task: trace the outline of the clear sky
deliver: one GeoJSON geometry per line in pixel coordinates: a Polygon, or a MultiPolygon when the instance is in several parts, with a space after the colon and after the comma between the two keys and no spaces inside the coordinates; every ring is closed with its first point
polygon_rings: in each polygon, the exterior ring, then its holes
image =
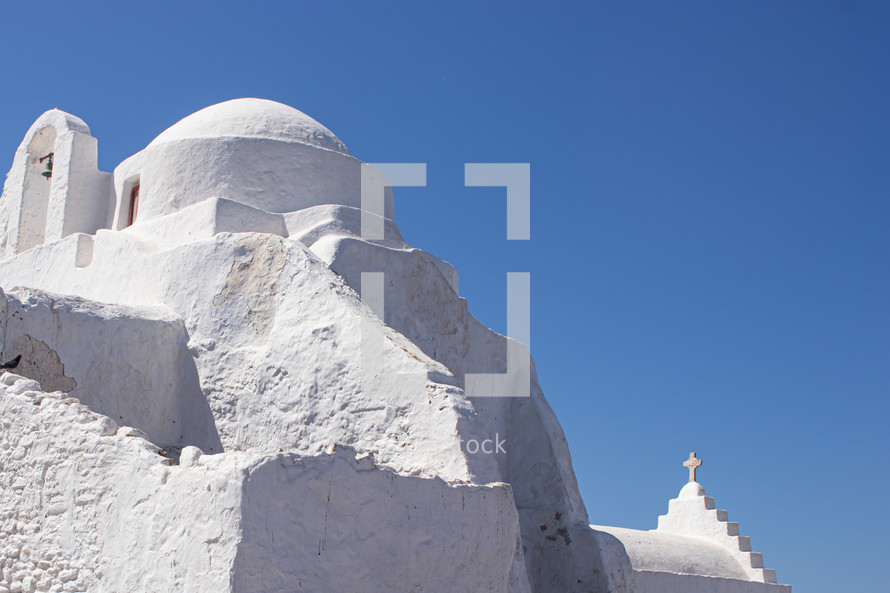
{"type": "Polygon", "coordinates": [[[109,170],[178,119],[209,104],[252,95],[293,105],[327,125],[362,161],[428,163],[428,187],[396,189],[397,222],[408,241],[455,264],[472,314],[504,332],[506,272],[532,273],[532,347],[542,386],[568,437],[579,482],[592,522],[649,530],[688,477],[681,463],[693,449],[704,461],[699,480],[780,576],[799,593],[887,590],[890,462],[890,3],[855,1],[504,3],[220,2],[6,2],[0,12],[0,166],[6,168],[30,123],[54,106],[83,117],[99,140],[100,168],[109,170]],[[465,162],[528,162],[532,169],[532,240],[507,242],[504,191],[462,186],[465,162]]]}

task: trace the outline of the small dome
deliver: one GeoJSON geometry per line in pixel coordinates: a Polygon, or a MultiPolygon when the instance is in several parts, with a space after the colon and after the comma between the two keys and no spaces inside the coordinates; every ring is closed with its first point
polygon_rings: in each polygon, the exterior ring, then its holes
{"type": "Polygon", "coordinates": [[[679,491],[678,499],[695,498],[705,496],[705,489],[697,482],[689,482],[679,491]]]}
{"type": "Polygon", "coordinates": [[[350,155],[348,149],[330,130],[309,116],[294,108],[274,101],[254,98],[242,98],[228,101],[207,107],[184,118],[163,132],[152,141],[149,146],[177,140],[222,137],[239,137],[268,138],[288,142],[297,142],[350,155]]]}
{"type": "Polygon", "coordinates": [[[616,538],[624,548],[634,570],[693,575],[748,581],[750,577],[744,568],[727,548],[704,538],[656,531],[644,531],[604,526],[590,525],[595,532],[604,532],[616,538]]]}

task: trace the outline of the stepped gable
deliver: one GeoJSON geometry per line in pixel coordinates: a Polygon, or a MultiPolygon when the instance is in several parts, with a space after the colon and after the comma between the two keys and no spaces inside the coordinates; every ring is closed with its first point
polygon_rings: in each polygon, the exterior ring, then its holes
{"type": "Polygon", "coordinates": [[[745,571],[749,579],[767,583],[777,583],[776,570],[764,568],[762,555],[752,551],[750,538],[739,534],[739,524],[728,520],[728,511],[716,509],[714,498],[705,495],[705,489],[697,482],[689,482],[680,491],[677,498],[670,500],[668,513],[658,517],[657,532],[702,538],[721,545],[728,550],[745,571]]]}

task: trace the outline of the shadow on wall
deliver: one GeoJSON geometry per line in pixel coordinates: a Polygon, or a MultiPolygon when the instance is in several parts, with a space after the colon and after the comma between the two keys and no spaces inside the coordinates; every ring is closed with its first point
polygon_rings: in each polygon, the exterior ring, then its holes
{"type": "Polygon", "coordinates": [[[486,591],[508,593],[529,593],[519,536],[518,520],[508,484],[481,486],[452,486],[441,480],[402,476],[374,466],[370,457],[357,461],[353,450],[336,447],[332,454],[315,457],[292,457],[287,455],[265,458],[249,469],[242,498],[241,537],[234,563],[234,591],[292,592],[297,582],[305,591],[486,591]]]}
{"type": "Polygon", "coordinates": [[[16,289],[5,295],[0,290],[0,322],[2,326],[2,357],[23,356],[16,373],[38,381],[45,391],[64,391],[99,413],[109,416],[120,425],[138,428],[159,447],[195,445],[208,453],[220,453],[222,448],[211,410],[202,392],[195,363],[187,348],[188,334],[181,320],[166,309],[123,307],[98,303],[74,297],[53,295],[30,289],[16,289]]]}
{"type": "MultiPolygon", "coordinates": [[[[499,437],[505,438],[505,452],[491,455],[464,449],[468,469],[474,480],[483,483],[502,480],[511,484],[521,526],[529,579],[534,591],[606,591],[604,571],[597,545],[587,524],[587,514],[578,492],[564,435],[538,384],[536,372],[532,362],[530,397],[482,397],[473,399],[474,416],[459,418],[457,428],[464,440],[499,437]]],[[[328,256],[330,268],[343,277],[356,292],[361,292],[361,272],[368,269],[385,270],[391,285],[385,288],[385,323],[404,335],[431,358],[446,366],[455,378],[458,386],[464,389],[467,373],[507,373],[507,338],[486,327],[468,312],[465,301],[458,297],[456,273],[453,280],[446,276],[449,266],[422,252],[394,250],[347,237],[339,238],[328,256]]]]}
{"type": "Polygon", "coordinates": [[[42,174],[45,169],[44,163],[51,162],[51,158],[46,158],[55,151],[56,132],[54,127],[49,126],[40,130],[35,134],[28,147],[28,155],[24,178],[24,184],[21,203],[21,214],[19,224],[19,242],[17,248],[19,253],[43,243],[45,238],[45,232],[47,220],[47,213],[53,179],[42,174]]]}

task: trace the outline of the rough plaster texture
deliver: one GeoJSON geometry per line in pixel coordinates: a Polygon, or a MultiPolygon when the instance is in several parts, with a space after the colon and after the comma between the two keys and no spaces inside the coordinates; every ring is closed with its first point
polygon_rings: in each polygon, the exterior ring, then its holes
{"type": "MultiPolygon", "coordinates": [[[[21,372],[46,384],[7,375],[3,418],[15,417],[0,441],[10,456],[0,475],[8,484],[27,474],[18,490],[5,488],[0,500],[23,546],[62,546],[44,563],[79,572],[69,581],[12,562],[0,587],[104,591],[499,591],[536,592],[674,591],[687,578],[691,591],[763,591],[726,576],[740,569],[718,546],[682,535],[656,534],[642,547],[589,527],[564,435],[533,374],[529,398],[469,398],[463,389],[466,373],[504,373],[508,340],[469,316],[454,267],[405,243],[393,221],[389,193],[381,241],[361,238],[359,164],[327,129],[292,108],[253,99],[228,102],[186,118],[114,170],[115,209],[102,191],[78,196],[106,212],[106,229],[45,239],[25,250],[9,249],[9,225],[0,270],[4,357],[27,352],[21,372]],[[379,319],[360,297],[362,271],[384,272],[385,314],[379,319]],[[37,486],[47,474],[70,501],[84,499],[84,513],[49,515],[50,500],[37,486]],[[81,534],[84,548],[71,548],[62,527],[35,530],[41,512],[81,534]],[[129,187],[141,185],[137,222],[124,229],[129,187]],[[506,446],[489,454],[469,451],[466,442],[502,438],[506,446]],[[379,336],[379,360],[363,358],[363,330],[379,336]],[[29,431],[42,434],[39,458],[18,445],[29,431]],[[78,422],[50,422],[59,396],[78,422]],[[674,555],[658,555],[662,539],[676,548],[674,555]],[[40,395],[56,388],[68,395],[40,395]],[[32,510],[18,518],[19,505],[32,510]]],[[[0,206],[0,222],[19,216],[6,191],[0,206]]]]}
{"type": "Polygon", "coordinates": [[[352,453],[336,450],[332,456],[300,457],[283,456],[251,467],[247,475],[242,502],[242,523],[245,527],[234,564],[235,589],[247,591],[479,591],[528,592],[529,588],[522,555],[518,520],[509,485],[450,486],[441,480],[405,477],[375,469],[371,457],[357,460],[352,453]],[[450,566],[442,571],[443,561],[450,566]]]}
{"type": "Polygon", "coordinates": [[[38,381],[45,390],[66,392],[97,412],[110,416],[120,423],[138,428],[159,445],[196,445],[208,451],[222,449],[211,410],[203,396],[195,363],[188,349],[188,335],[181,319],[162,307],[133,307],[105,304],[28,289],[17,289],[5,294],[0,289],[0,332],[3,357],[23,356],[16,373],[38,381]]]}
{"type": "Polygon", "coordinates": [[[43,392],[35,381],[7,373],[0,378],[0,461],[4,470],[0,479],[0,524],[4,545],[0,557],[0,591],[213,591],[366,591],[475,589],[513,593],[528,593],[517,520],[509,485],[453,486],[439,480],[404,477],[376,468],[371,458],[357,459],[352,450],[332,448],[318,457],[232,453],[204,456],[194,447],[185,448],[179,466],[147,440],[63,394],[43,392]],[[443,561],[453,565],[453,570],[437,570],[443,561]]]}

